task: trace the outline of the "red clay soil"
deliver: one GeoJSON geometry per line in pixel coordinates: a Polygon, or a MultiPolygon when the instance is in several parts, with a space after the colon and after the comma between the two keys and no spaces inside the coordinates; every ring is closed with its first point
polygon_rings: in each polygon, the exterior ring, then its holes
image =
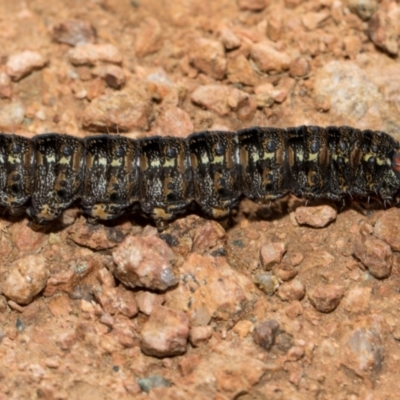
{"type": "MultiPolygon", "coordinates": [[[[398,312],[400,301],[400,210],[366,209],[355,203],[339,212],[337,205],[325,203],[304,207],[304,202],[291,198],[269,208],[260,208],[244,200],[232,227],[226,229],[218,223],[191,214],[172,223],[161,233],[147,220],[132,215],[110,224],[91,225],[74,208],[63,215],[61,228],[35,232],[27,220],[4,217],[0,221],[0,399],[267,399],[398,399],[400,387],[400,323],[398,312]]],[[[397,1],[351,0],[210,0],[91,0],[51,0],[0,1],[0,129],[30,137],[42,132],[58,132],[83,137],[101,132],[136,138],[158,134],[185,137],[195,130],[235,130],[251,126],[348,125],[363,129],[383,130],[400,140],[400,5],[397,1]]]]}

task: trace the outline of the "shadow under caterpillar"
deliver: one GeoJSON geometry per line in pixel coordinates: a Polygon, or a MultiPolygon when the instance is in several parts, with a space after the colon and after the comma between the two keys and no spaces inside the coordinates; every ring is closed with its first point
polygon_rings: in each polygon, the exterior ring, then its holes
{"type": "Polygon", "coordinates": [[[0,134],[0,205],[12,211],[24,208],[36,223],[44,225],[58,218],[60,214],[74,202],[79,201],[84,214],[93,220],[107,220],[115,218],[128,211],[139,211],[154,220],[158,227],[186,212],[193,202],[197,203],[205,214],[216,219],[225,218],[244,196],[256,202],[269,202],[291,193],[302,198],[340,200],[350,197],[377,197],[385,203],[400,202],[400,144],[385,132],[357,129],[345,126],[335,127],[300,126],[286,129],[262,127],[254,127],[234,132],[211,131],[194,133],[185,139],[170,137],[152,137],[135,140],[113,135],[90,136],[84,139],[53,133],[38,135],[30,139],[15,135],[0,134]]]}

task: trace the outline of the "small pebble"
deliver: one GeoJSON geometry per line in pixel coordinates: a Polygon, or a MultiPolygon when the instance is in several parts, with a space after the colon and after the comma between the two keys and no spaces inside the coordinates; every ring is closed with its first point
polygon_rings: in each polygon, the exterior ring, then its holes
{"type": "Polygon", "coordinates": [[[322,11],[320,12],[311,12],[305,13],[302,17],[302,22],[305,27],[310,31],[314,30],[320,26],[325,20],[329,18],[330,14],[329,11],[322,11]]]}
{"type": "Polygon", "coordinates": [[[343,349],[343,354],[342,363],[355,372],[358,376],[365,377],[370,377],[381,371],[384,359],[384,348],[382,342],[381,335],[374,329],[359,328],[353,331],[343,349]]]}
{"type": "Polygon", "coordinates": [[[371,236],[359,236],[355,242],[353,253],[367,268],[371,274],[380,279],[388,277],[391,273],[393,258],[393,254],[390,247],[386,242],[371,236]]]}
{"type": "Polygon", "coordinates": [[[68,54],[70,62],[74,65],[94,65],[100,62],[103,62],[115,64],[122,64],[122,57],[120,52],[114,45],[110,44],[100,44],[84,43],[70,50],[68,54]]]}
{"type": "Polygon", "coordinates": [[[266,294],[270,296],[274,294],[279,287],[280,283],[279,278],[278,278],[270,273],[268,272],[264,272],[266,273],[259,273],[253,276],[253,281],[259,289],[263,291],[266,294]]]}
{"type": "Polygon", "coordinates": [[[273,270],[273,274],[281,280],[285,282],[288,281],[292,280],[298,273],[298,272],[295,268],[288,264],[283,263],[275,266],[274,266],[273,270]]]}
{"type": "Polygon", "coordinates": [[[241,43],[240,39],[238,37],[232,30],[227,27],[222,27],[222,28],[218,30],[218,34],[219,38],[224,46],[226,50],[232,50],[237,48],[240,47],[241,43]]]}
{"type": "Polygon", "coordinates": [[[384,51],[393,56],[397,56],[399,51],[398,36],[398,32],[397,27],[393,24],[389,18],[383,11],[379,10],[372,17],[369,22],[368,27],[368,34],[371,39],[375,45],[384,51]]]}
{"type": "Polygon", "coordinates": [[[212,39],[204,38],[197,38],[193,43],[191,47],[190,58],[191,64],[197,69],[215,79],[220,80],[224,78],[226,71],[226,61],[224,48],[221,42],[212,39]]]}
{"type": "Polygon", "coordinates": [[[161,49],[163,45],[163,30],[159,22],[156,18],[152,17],[146,17],[141,23],[138,28],[136,37],[135,46],[135,50],[138,57],[143,57],[150,54],[154,53],[161,49]]]}
{"type": "Polygon", "coordinates": [[[92,71],[93,75],[101,77],[106,83],[110,87],[114,89],[120,89],[125,83],[125,75],[123,69],[116,65],[105,65],[97,67],[92,71]]]}
{"type": "Polygon", "coordinates": [[[344,307],[347,312],[352,313],[359,313],[364,312],[368,310],[370,304],[371,294],[371,288],[367,287],[359,287],[351,287],[343,301],[344,307]]]}
{"type": "Polygon", "coordinates": [[[275,49],[267,43],[262,42],[253,45],[251,49],[251,56],[254,61],[259,69],[263,72],[281,72],[288,69],[291,61],[289,56],[285,53],[279,51],[275,49]]]}
{"type": "Polygon", "coordinates": [[[117,130],[121,132],[128,131],[135,129],[141,129],[146,130],[149,125],[149,117],[151,108],[149,101],[138,87],[137,90],[117,91],[110,93],[94,99],[83,111],[82,124],[84,128],[93,131],[107,132],[107,127],[111,130],[117,130]]]}
{"type": "Polygon", "coordinates": [[[4,72],[0,72],[0,98],[10,98],[12,94],[12,88],[10,76],[6,73],[4,72]]]}
{"type": "Polygon", "coordinates": [[[253,327],[253,322],[252,322],[249,320],[242,320],[238,322],[237,322],[233,328],[232,329],[234,332],[238,334],[241,339],[243,339],[249,334],[253,327]]]}
{"type": "Polygon", "coordinates": [[[113,259],[116,266],[113,272],[115,277],[130,288],[143,287],[154,290],[165,290],[170,287],[174,286],[178,283],[178,279],[173,271],[171,263],[175,260],[175,256],[172,250],[168,247],[164,241],[156,237],[146,237],[142,238],[132,237],[127,237],[124,241],[113,253],[113,259]]]}
{"type": "Polygon", "coordinates": [[[19,259],[12,264],[8,269],[7,275],[1,286],[2,291],[5,296],[19,304],[29,304],[36,295],[45,288],[48,279],[50,274],[47,265],[48,264],[45,258],[41,255],[31,255],[19,259]]]}
{"type": "Polygon", "coordinates": [[[151,315],[152,312],[155,307],[162,305],[165,301],[164,296],[160,295],[146,291],[140,291],[136,293],[136,301],[140,311],[141,312],[147,315],[151,315]]]}
{"type": "Polygon", "coordinates": [[[267,271],[271,270],[274,265],[280,263],[284,254],[286,253],[286,244],[282,242],[272,242],[274,243],[269,243],[263,246],[260,251],[260,258],[262,267],[267,271]]]}
{"type": "Polygon", "coordinates": [[[46,60],[40,53],[32,51],[22,51],[24,52],[17,53],[10,56],[7,61],[6,66],[7,73],[13,80],[17,81],[29,74],[35,70],[43,68],[46,64],[46,60]]]}
{"type": "Polygon", "coordinates": [[[173,131],[174,137],[178,137],[185,138],[194,131],[194,126],[189,114],[182,109],[175,106],[171,106],[165,108],[159,116],[155,122],[154,127],[152,134],[157,135],[167,136],[173,131]]]}
{"type": "Polygon", "coordinates": [[[153,389],[159,387],[170,387],[173,385],[170,381],[159,375],[151,375],[151,376],[143,378],[138,379],[138,383],[140,387],[143,392],[148,393],[153,389]]]}
{"type": "Polygon", "coordinates": [[[285,282],[280,285],[277,295],[284,301],[291,301],[300,300],[304,297],[305,293],[305,288],[303,284],[299,280],[295,279],[289,282],[285,282]]]}
{"type": "Polygon", "coordinates": [[[141,349],[144,354],[162,358],[163,357],[169,357],[186,353],[187,341],[190,333],[189,324],[189,319],[184,312],[176,311],[163,306],[157,306],[154,309],[148,321],[145,323],[141,332],[141,349]]]}
{"type": "Polygon", "coordinates": [[[211,337],[213,332],[213,330],[211,326],[195,326],[190,329],[190,331],[189,340],[192,345],[192,346],[197,347],[202,346],[200,345],[206,344],[211,337]]]}
{"type": "Polygon", "coordinates": [[[308,296],[309,300],[316,310],[320,312],[327,313],[331,312],[336,309],[340,302],[342,298],[344,293],[344,289],[342,286],[334,284],[323,284],[308,290],[308,296]]]}
{"type": "Polygon", "coordinates": [[[92,25],[87,21],[75,19],[69,19],[58,24],[53,27],[52,31],[52,35],[54,40],[60,43],[65,43],[69,45],[74,46],[81,44],[90,42],[94,43],[96,39],[96,31],[92,25]]]}
{"type": "Polygon", "coordinates": [[[331,222],[335,220],[337,216],[337,212],[335,208],[327,205],[321,205],[323,206],[309,207],[298,207],[295,212],[295,217],[297,222],[301,225],[307,225],[311,226],[315,228],[322,228],[326,226],[331,222]]]}
{"type": "Polygon", "coordinates": [[[289,75],[295,78],[301,78],[306,76],[309,75],[310,71],[310,67],[309,63],[307,59],[303,57],[299,57],[291,61],[289,67],[289,75]]]}
{"type": "Polygon", "coordinates": [[[282,14],[278,11],[271,14],[268,19],[267,32],[267,34],[268,38],[274,42],[276,42],[281,39],[282,33],[283,23],[283,19],[282,14]]]}
{"type": "Polygon", "coordinates": [[[378,7],[377,1],[373,0],[351,0],[348,2],[348,6],[349,10],[359,16],[362,20],[366,21],[370,19],[373,14],[374,14],[378,7]]]}
{"type": "Polygon", "coordinates": [[[228,80],[232,83],[241,83],[245,85],[252,86],[256,84],[258,80],[257,74],[251,64],[244,55],[240,55],[232,59],[229,59],[227,69],[227,74],[228,80]]]}
{"type": "Polygon", "coordinates": [[[248,100],[248,94],[238,89],[222,85],[210,84],[208,85],[200,86],[192,93],[191,98],[192,102],[213,111],[222,116],[229,114],[230,110],[235,110],[239,108],[248,100]]]}
{"type": "Polygon", "coordinates": [[[3,104],[0,109],[0,129],[3,129],[7,131],[12,131],[15,127],[20,125],[23,121],[25,113],[25,110],[22,104],[18,102],[12,102],[7,104],[3,104]]]}
{"type": "Polygon", "coordinates": [[[253,331],[253,339],[255,343],[262,347],[266,350],[270,350],[274,344],[277,335],[279,330],[279,323],[275,320],[268,320],[263,322],[256,324],[253,331]]]}
{"type": "Polygon", "coordinates": [[[237,0],[237,3],[240,9],[243,10],[260,11],[264,9],[267,5],[267,0],[237,0]]]}
{"type": "Polygon", "coordinates": [[[378,238],[383,240],[389,244],[393,251],[400,252],[400,236],[397,229],[400,225],[400,209],[394,207],[385,211],[383,214],[377,221],[374,227],[373,232],[374,236],[378,238]]]}

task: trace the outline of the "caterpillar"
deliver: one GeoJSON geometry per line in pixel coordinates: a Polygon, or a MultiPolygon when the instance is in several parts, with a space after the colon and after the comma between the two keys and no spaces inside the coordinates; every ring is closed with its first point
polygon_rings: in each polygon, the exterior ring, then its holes
{"type": "Polygon", "coordinates": [[[260,202],[269,202],[291,193],[301,198],[341,200],[347,197],[377,197],[386,203],[399,202],[400,174],[400,144],[385,132],[357,129],[345,126],[335,127],[300,126],[284,129],[265,127],[253,127],[234,132],[212,131],[193,133],[185,139],[173,137],[151,137],[134,140],[121,136],[104,135],[92,136],[82,139],[62,134],[48,133],[35,136],[31,139],[11,134],[0,134],[0,205],[11,211],[24,209],[37,224],[45,225],[58,218],[72,203],[79,202],[83,213],[93,221],[113,219],[130,210],[141,212],[154,220],[158,227],[186,212],[192,203],[196,203],[207,216],[217,219],[226,217],[243,197],[260,202]]]}

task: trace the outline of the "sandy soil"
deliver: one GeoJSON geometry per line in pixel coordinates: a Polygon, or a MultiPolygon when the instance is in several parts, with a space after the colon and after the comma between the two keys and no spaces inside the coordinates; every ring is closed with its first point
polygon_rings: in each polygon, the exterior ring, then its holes
{"type": "MultiPolygon", "coordinates": [[[[338,213],[336,204],[309,205],[292,198],[264,210],[247,201],[242,204],[233,226],[225,230],[219,223],[191,215],[174,222],[161,234],[144,218],[129,216],[110,224],[89,225],[76,209],[64,214],[62,224],[45,232],[33,230],[27,219],[0,219],[0,399],[105,399],[112,398],[219,399],[397,399],[399,390],[400,324],[398,315],[400,275],[399,209],[366,209],[354,203],[338,213]]],[[[400,140],[400,66],[399,62],[400,6],[397,1],[351,0],[277,0],[175,0],[8,1],[0,0],[0,129],[31,137],[42,132],[63,132],[82,137],[101,132],[137,138],[157,134],[185,137],[193,131],[215,129],[234,130],[250,126],[345,125],[386,131],[400,140]]]]}

